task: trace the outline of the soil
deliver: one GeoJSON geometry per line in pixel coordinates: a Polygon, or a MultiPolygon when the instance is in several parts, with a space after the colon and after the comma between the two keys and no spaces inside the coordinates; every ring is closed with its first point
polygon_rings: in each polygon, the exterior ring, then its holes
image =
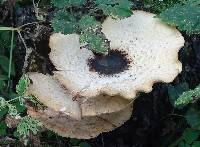
{"type": "MultiPolygon", "coordinates": [[[[165,84],[159,83],[154,85],[152,92],[147,94],[143,93],[140,93],[134,103],[134,107],[133,114],[130,120],[125,123],[124,125],[113,131],[108,133],[103,133],[97,137],[92,139],[86,140],[92,147],[154,147],[167,146],[178,138],[186,126],[184,119],[172,114],[178,114],[181,110],[175,110],[171,104],[169,98],[167,87],[170,85],[174,86],[186,81],[192,89],[200,83],[200,36],[196,35],[188,36],[183,33],[186,43],[179,53],[179,59],[183,64],[183,72],[170,84],[165,84]]],[[[49,14],[45,22],[38,24],[33,24],[23,27],[24,32],[22,34],[27,46],[32,51],[28,60],[29,65],[26,71],[34,71],[52,74],[52,72],[55,68],[50,61],[48,57],[50,50],[48,46],[48,39],[52,31],[52,29],[49,24],[49,20],[51,16],[52,9],[47,10],[49,14]]],[[[7,13],[8,8],[4,8],[6,15],[4,21],[6,25],[14,23],[15,28],[24,24],[36,22],[37,21],[32,6],[25,3],[23,8],[17,9],[13,12],[14,16],[14,21],[9,19],[11,17],[7,13]]],[[[18,37],[17,47],[15,49],[15,60],[17,67],[17,75],[14,80],[17,81],[22,74],[22,66],[25,59],[25,50],[24,45],[20,37],[18,37]]],[[[47,145],[65,147],[69,145],[69,139],[56,136],[53,141],[47,137],[48,132],[43,132],[40,138],[40,142],[42,146],[47,145]]],[[[5,14],[2,10],[0,16],[5,14]]]]}

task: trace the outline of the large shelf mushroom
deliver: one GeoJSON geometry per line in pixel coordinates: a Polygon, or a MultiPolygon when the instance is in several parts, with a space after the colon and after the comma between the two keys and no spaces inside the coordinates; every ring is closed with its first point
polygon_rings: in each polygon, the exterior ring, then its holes
{"type": "Polygon", "coordinates": [[[141,11],[134,11],[132,16],[121,20],[115,19],[108,17],[102,25],[102,31],[110,42],[110,52],[105,56],[95,56],[91,50],[84,49],[80,49],[81,45],[79,42],[79,35],[75,34],[67,35],[56,33],[51,36],[49,45],[51,49],[49,56],[56,69],[53,76],[47,76],[37,73],[32,73],[28,75],[32,79],[33,83],[29,88],[28,93],[36,96],[38,100],[49,108],[41,113],[30,109],[29,114],[36,117],[44,123],[46,127],[57,132],[64,137],[68,136],[78,138],[87,138],[94,137],[103,132],[109,131],[121,125],[131,117],[132,103],[138,91],[151,92],[153,83],[158,82],[164,82],[168,83],[173,81],[176,76],[182,71],[182,65],[178,59],[178,51],[184,44],[184,39],[178,30],[174,28],[164,24],[157,19],[154,14],[141,11]],[[101,125],[103,117],[110,123],[115,120],[119,124],[114,127],[109,127],[109,125],[101,125]],[[55,114],[55,119],[46,117],[51,114],[55,114]],[[71,130],[69,123],[76,126],[71,130]],[[82,136],[77,134],[84,133],[80,131],[86,132],[82,136]],[[45,87],[45,94],[41,87],[45,87]],[[80,127],[84,127],[83,131],[80,127]],[[97,130],[95,132],[89,130],[97,130]],[[60,118],[60,113],[62,113],[60,118]]]}

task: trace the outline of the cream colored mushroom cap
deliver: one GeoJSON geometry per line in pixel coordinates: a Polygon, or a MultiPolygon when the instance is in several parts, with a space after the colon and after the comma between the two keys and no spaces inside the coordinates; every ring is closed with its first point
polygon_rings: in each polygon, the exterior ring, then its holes
{"type": "Polygon", "coordinates": [[[31,83],[28,88],[26,94],[27,95],[34,95],[38,101],[45,105],[47,107],[48,107],[57,112],[61,112],[71,117],[76,119],[80,119],[81,117],[81,111],[78,102],[74,101],[73,102],[72,96],[67,93],[65,89],[63,89],[61,85],[49,75],[45,75],[41,73],[28,73],[28,75],[31,81],[31,83]]]}
{"type": "Polygon", "coordinates": [[[49,55],[53,63],[57,69],[54,73],[55,78],[59,80],[71,93],[74,96],[78,95],[89,98],[98,96],[103,93],[110,95],[120,95],[127,99],[133,99],[138,91],[151,92],[153,83],[158,82],[164,82],[168,83],[173,81],[176,76],[182,71],[182,65],[178,59],[178,54],[179,50],[184,44],[184,39],[180,32],[174,28],[162,23],[159,19],[155,18],[154,14],[141,11],[133,11],[133,16],[120,20],[115,20],[109,17],[104,22],[102,25],[102,31],[110,42],[111,50],[118,50],[127,53],[127,58],[131,61],[128,70],[115,74],[107,76],[108,75],[101,75],[97,72],[91,71],[88,65],[88,59],[94,58],[93,54],[90,50],[84,49],[80,49],[79,36],[78,34],[64,35],[59,33],[53,34],[50,38],[50,45],[51,51],[49,55]]]}
{"type": "Polygon", "coordinates": [[[52,109],[47,109],[43,111],[41,110],[37,111],[32,108],[28,108],[28,109],[27,113],[31,116],[36,118],[41,121],[46,128],[51,130],[55,132],[64,137],[67,137],[81,139],[87,139],[92,138],[97,136],[101,133],[103,132],[107,132],[111,131],[120,126],[130,118],[132,113],[132,104],[130,104],[124,109],[118,112],[100,115],[101,116],[84,117],[80,120],[76,120],[71,118],[67,116],[62,113],[53,111],[52,109]]]}
{"type": "Polygon", "coordinates": [[[93,116],[98,115],[115,112],[120,111],[120,110],[125,108],[130,102],[127,100],[119,96],[110,96],[102,94],[92,99],[84,100],[86,99],[74,99],[67,89],[55,79],[51,76],[49,75],[45,75],[41,73],[28,73],[29,78],[31,79],[31,83],[28,88],[26,94],[27,95],[34,95],[38,101],[45,105],[47,107],[57,112],[63,113],[64,114],[74,119],[79,120],[83,117],[86,116],[93,116]]]}

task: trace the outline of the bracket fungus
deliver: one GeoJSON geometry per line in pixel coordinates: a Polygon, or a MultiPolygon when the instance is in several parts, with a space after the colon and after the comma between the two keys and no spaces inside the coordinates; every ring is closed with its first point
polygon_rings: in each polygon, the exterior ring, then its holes
{"type": "Polygon", "coordinates": [[[47,109],[43,111],[38,111],[31,108],[28,109],[28,114],[38,119],[42,122],[44,126],[53,131],[64,137],[67,137],[81,139],[86,139],[93,138],[97,136],[101,133],[104,132],[108,132],[120,126],[129,119],[132,113],[132,104],[130,104],[124,109],[118,112],[109,113],[96,116],[84,117],[83,116],[81,120],[77,120],[70,117],[62,113],[54,111],[51,109],[47,109]]]}
{"type": "Polygon", "coordinates": [[[36,96],[37,100],[49,108],[45,110],[37,111],[30,107],[28,113],[32,116],[37,118],[43,122],[46,127],[56,132],[62,136],[78,138],[89,138],[94,137],[103,132],[109,131],[121,125],[130,118],[132,109],[132,103],[138,91],[151,92],[153,83],[158,82],[164,82],[168,83],[173,81],[176,76],[182,71],[182,65],[178,59],[178,51],[184,44],[184,39],[179,31],[174,28],[162,23],[154,14],[141,11],[133,11],[133,15],[127,18],[119,20],[108,17],[102,24],[102,31],[110,43],[110,51],[106,56],[95,55],[89,50],[82,48],[79,39],[79,35],[75,34],[65,35],[60,33],[56,33],[51,36],[49,45],[51,49],[49,56],[56,69],[53,76],[45,75],[37,73],[30,73],[29,76],[33,83],[30,85],[27,93],[36,96]]]}

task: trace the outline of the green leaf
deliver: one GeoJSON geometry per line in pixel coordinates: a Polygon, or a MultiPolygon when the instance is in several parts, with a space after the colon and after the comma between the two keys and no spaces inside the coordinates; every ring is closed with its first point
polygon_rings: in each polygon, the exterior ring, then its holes
{"type": "Polygon", "coordinates": [[[9,50],[10,48],[11,33],[10,31],[0,31],[0,43],[1,49],[4,49],[9,50]]]}
{"type": "Polygon", "coordinates": [[[171,7],[176,4],[177,4],[183,0],[144,0],[144,2],[145,6],[149,8],[150,7],[153,11],[157,12],[161,12],[165,10],[170,7],[171,7]]]}
{"type": "Polygon", "coordinates": [[[4,109],[0,109],[0,119],[2,119],[3,118],[6,113],[7,115],[8,109],[6,108],[2,108],[4,109]]]}
{"type": "Polygon", "coordinates": [[[29,116],[24,116],[26,117],[23,117],[19,124],[18,123],[17,129],[14,133],[14,135],[22,140],[23,140],[24,144],[27,145],[28,141],[28,137],[30,134],[31,131],[35,136],[37,134],[42,126],[42,123],[36,119],[29,116]]]}
{"type": "Polygon", "coordinates": [[[3,91],[6,84],[5,81],[0,80],[0,92],[2,92],[3,91]]]}
{"type": "Polygon", "coordinates": [[[70,5],[72,6],[76,6],[77,7],[82,5],[86,3],[87,0],[68,0],[70,5]]]}
{"type": "Polygon", "coordinates": [[[200,97],[200,85],[198,85],[194,90],[190,90],[185,92],[181,95],[180,96],[175,102],[175,105],[178,105],[176,106],[181,105],[186,105],[192,102],[199,97],[200,97]]]}
{"type": "Polygon", "coordinates": [[[68,8],[73,6],[77,6],[77,7],[82,5],[87,1],[85,0],[52,0],[52,3],[55,7],[60,8],[68,8]]]}
{"type": "MultiPolygon", "coordinates": [[[[8,73],[9,71],[9,60],[6,56],[0,55],[0,66],[4,71],[8,73]]],[[[15,73],[15,68],[13,63],[12,62],[11,69],[11,75],[13,75],[14,77],[15,73]]]]}
{"type": "Polygon", "coordinates": [[[67,4],[68,6],[68,1],[70,0],[52,0],[52,4],[56,7],[58,8],[62,8],[66,7],[67,4]]]}
{"type": "Polygon", "coordinates": [[[60,32],[66,34],[70,34],[76,32],[76,21],[74,17],[70,14],[67,12],[63,11],[59,11],[57,12],[56,12],[54,17],[52,21],[51,20],[51,24],[54,30],[54,32],[60,32]]]}
{"type": "Polygon", "coordinates": [[[79,26],[81,30],[90,29],[96,28],[101,26],[101,23],[97,21],[96,20],[93,16],[85,15],[87,16],[83,16],[79,22],[79,26]]]}
{"type": "Polygon", "coordinates": [[[4,98],[0,97],[0,111],[6,107],[7,107],[7,103],[8,104],[6,100],[4,98]]]}
{"type": "Polygon", "coordinates": [[[6,75],[0,75],[0,81],[8,80],[8,76],[6,75]]]}
{"type": "Polygon", "coordinates": [[[25,93],[30,83],[30,81],[27,75],[23,75],[20,79],[16,87],[16,91],[18,95],[23,96],[25,93]]]}
{"type": "Polygon", "coordinates": [[[199,111],[198,111],[194,109],[189,109],[186,114],[185,117],[187,121],[187,122],[191,127],[195,128],[200,129],[200,115],[199,111]]]}
{"type": "Polygon", "coordinates": [[[72,138],[70,138],[70,143],[72,146],[76,146],[80,144],[79,143],[82,141],[80,139],[72,138]]]}
{"type": "Polygon", "coordinates": [[[39,129],[42,125],[42,123],[36,119],[29,116],[25,116],[25,118],[24,116],[19,124],[18,123],[17,130],[17,134],[24,139],[28,138],[26,137],[29,136],[30,131],[32,131],[32,133],[36,135],[39,130],[39,129]]]}
{"type": "Polygon", "coordinates": [[[175,103],[175,102],[183,92],[189,89],[189,85],[186,83],[181,83],[178,85],[174,86],[170,85],[167,87],[169,96],[170,103],[174,106],[176,106],[175,103]]]}
{"type": "Polygon", "coordinates": [[[81,142],[79,145],[79,147],[91,147],[90,144],[89,144],[86,142],[81,142]]]}
{"type": "Polygon", "coordinates": [[[197,2],[195,3],[186,3],[185,5],[177,4],[172,7],[171,7],[160,14],[159,13],[159,18],[166,23],[173,26],[177,26],[181,31],[186,31],[186,33],[190,35],[191,34],[196,34],[200,33],[200,6],[196,4],[198,3],[197,2]]]}
{"type": "Polygon", "coordinates": [[[200,141],[194,141],[192,145],[192,147],[200,147],[200,141]]]}
{"type": "Polygon", "coordinates": [[[18,97],[18,94],[12,91],[9,92],[9,97],[10,99],[14,99],[18,97]]]}
{"type": "Polygon", "coordinates": [[[118,3],[118,0],[96,0],[95,3],[99,5],[103,4],[104,5],[114,5],[118,3]]]}
{"type": "Polygon", "coordinates": [[[0,97],[0,113],[1,111],[0,115],[2,115],[2,116],[6,114],[4,113],[8,111],[9,114],[13,117],[19,117],[18,111],[16,106],[12,104],[10,104],[8,100],[7,102],[4,98],[0,97]]]}
{"type": "Polygon", "coordinates": [[[104,53],[108,52],[108,48],[106,42],[106,38],[101,34],[96,34],[95,32],[91,31],[86,31],[82,32],[82,33],[80,37],[80,42],[83,43],[87,43],[88,45],[88,49],[92,50],[93,52],[97,53],[106,54],[104,53]]]}
{"type": "Polygon", "coordinates": [[[26,109],[25,105],[22,105],[21,102],[18,101],[12,104],[16,107],[16,108],[19,113],[21,113],[25,111],[26,109]]]}
{"type": "Polygon", "coordinates": [[[107,15],[108,15],[114,18],[123,18],[131,16],[132,14],[130,2],[127,0],[107,0],[109,1],[103,0],[97,0],[96,3],[98,5],[97,7],[102,10],[103,10],[104,14],[107,15]]]}
{"type": "Polygon", "coordinates": [[[181,141],[178,145],[178,147],[189,147],[191,146],[183,141],[181,141]]]}
{"type": "Polygon", "coordinates": [[[114,18],[124,18],[128,17],[132,15],[132,11],[129,10],[124,7],[119,6],[111,7],[113,6],[109,6],[105,7],[101,7],[105,14],[110,16],[114,18]]]}
{"type": "Polygon", "coordinates": [[[196,130],[188,128],[186,129],[185,130],[183,134],[184,140],[187,142],[185,143],[191,144],[196,140],[197,140],[200,134],[200,132],[196,130]]]}
{"type": "Polygon", "coordinates": [[[8,133],[6,133],[7,126],[5,122],[0,122],[0,136],[4,136],[8,133]]]}
{"type": "Polygon", "coordinates": [[[8,110],[9,115],[15,118],[19,116],[18,110],[17,110],[16,106],[15,106],[11,104],[7,104],[8,110]]]}
{"type": "Polygon", "coordinates": [[[185,4],[196,4],[196,5],[200,4],[200,0],[182,0],[182,3],[185,4]]]}

